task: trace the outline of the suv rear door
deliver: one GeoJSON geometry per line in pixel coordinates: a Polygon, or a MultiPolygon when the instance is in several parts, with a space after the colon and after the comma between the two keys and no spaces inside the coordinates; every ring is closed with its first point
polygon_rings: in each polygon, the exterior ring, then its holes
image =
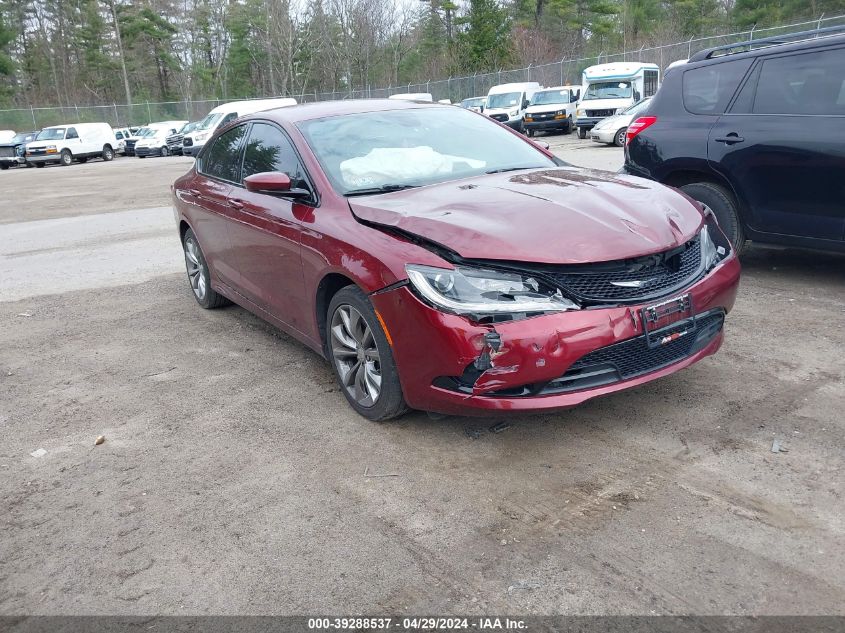
{"type": "Polygon", "coordinates": [[[746,211],[746,223],[752,232],[838,241],[845,238],[845,142],[845,48],[840,46],[784,54],[760,56],[729,109],[711,129],[708,144],[708,157],[714,169],[730,181],[746,211]]]}

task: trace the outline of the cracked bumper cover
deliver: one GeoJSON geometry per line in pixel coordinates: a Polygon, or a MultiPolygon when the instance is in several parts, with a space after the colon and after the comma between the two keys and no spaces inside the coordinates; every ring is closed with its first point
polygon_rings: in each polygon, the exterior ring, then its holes
{"type": "MultiPolygon", "coordinates": [[[[575,406],[591,398],[642,384],[684,368],[717,351],[723,339],[721,331],[701,349],[680,361],[647,374],[606,385],[558,394],[514,397],[495,395],[491,392],[555,379],[563,375],[576,360],[593,351],[643,334],[638,311],[647,304],[581,310],[489,325],[474,324],[464,317],[441,312],[420,301],[406,285],[394,290],[371,296],[374,306],[385,321],[393,342],[393,351],[406,401],[412,408],[456,415],[482,415],[497,411],[532,411],[560,409],[575,406]],[[470,395],[431,384],[439,377],[460,375],[486,350],[485,335],[495,330],[501,337],[500,350],[492,354],[492,366],[477,377],[470,395]]],[[[716,309],[731,310],[738,290],[740,266],[734,254],[705,277],[677,294],[690,293],[697,314],[716,309]]]]}

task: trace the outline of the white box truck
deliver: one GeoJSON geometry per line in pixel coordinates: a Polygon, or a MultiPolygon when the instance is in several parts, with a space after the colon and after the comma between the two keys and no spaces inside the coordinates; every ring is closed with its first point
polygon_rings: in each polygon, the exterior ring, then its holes
{"type": "Polygon", "coordinates": [[[660,71],[657,64],[633,62],[617,62],[588,67],[583,71],[581,99],[576,110],[576,122],[579,138],[586,138],[587,134],[599,121],[624,109],[644,98],[653,96],[659,87],[660,71]]]}
{"type": "Polygon", "coordinates": [[[541,89],[541,85],[537,82],[524,82],[520,83],[510,83],[493,86],[488,93],[484,114],[520,132],[524,132],[524,114],[534,93],[541,89]]]}
{"type": "Polygon", "coordinates": [[[117,141],[112,127],[107,123],[79,123],[47,127],[40,131],[35,140],[26,145],[25,154],[26,162],[33,164],[37,167],[44,167],[45,164],[53,162],[66,166],[71,165],[74,161],[85,162],[90,158],[101,158],[105,161],[111,161],[114,157],[117,141]]]}

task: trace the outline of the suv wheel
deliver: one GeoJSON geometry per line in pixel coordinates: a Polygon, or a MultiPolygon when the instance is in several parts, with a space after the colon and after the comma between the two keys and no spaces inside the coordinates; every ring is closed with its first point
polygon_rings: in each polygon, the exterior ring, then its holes
{"type": "Polygon", "coordinates": [[[63,166],[70,166],[73,161],[73,157],[71,152],[67,149],[63,149],[61,153],[60,160],[60,164],[63,166]]]}
{"type": "Polygon", "coordinates": [[[327,314],[326,355],[332,364],[338,382],[349,404],[362,416],[372,421],[383,421],[401,416],[408,410],[403,395],[390,345],[372,305],[366,295],[357,286],[347,286],[336,293],[332,299],[327,314]]]}
{"type": "Polygon", "coordinates": [[[168,148],[166,147],[168,146],[163,146],[160,150],[160,155],[161,157],[165,157],[169,156],[170,153],[168,148]]]}
{"type": "Polygon", "coordinates": [[[587,135],[587,131],[586,128],[580,127],[578,129],[578,138],[581,139],[585,139],[587,135]]]}
{"type": "Polygon", "coordinates": [[[714,213],[720,227],[732,244],[738,254],[742,252],[745,244],[744,232],[737,208],[737,205],[732,196],[724,187],[713,183],[705,182],[686,184],[679,188],[685,193],[695,200],[699,202],[714,213]]]}
{"type": "Polygon", "coordinates": [[[625,144],[627,127],[617,130],[617,132],[614,138],[614,144],[619,147],[624,147],[625,144]]]}
{"type": "Polygon", "coordinates": [[[103,148],[102,155],[102,159],[107,162],[113,160],[114,156],[114,151],[110,145],[106,144],[103,148]]]}

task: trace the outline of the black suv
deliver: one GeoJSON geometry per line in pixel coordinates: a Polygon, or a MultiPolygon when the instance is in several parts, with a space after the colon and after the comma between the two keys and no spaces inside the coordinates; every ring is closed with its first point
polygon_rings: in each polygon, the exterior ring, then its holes
{"type": "Polygon", "coordinates": [[[644,114],[628,127],[624,171],[675,186],[713,211],[726,234],[740,250],[746,240],[845,251],[845,33],[845,26],[828,28],[730,45],[698,52],[686,62],[669,69],[663,83],[644,114]]]}

